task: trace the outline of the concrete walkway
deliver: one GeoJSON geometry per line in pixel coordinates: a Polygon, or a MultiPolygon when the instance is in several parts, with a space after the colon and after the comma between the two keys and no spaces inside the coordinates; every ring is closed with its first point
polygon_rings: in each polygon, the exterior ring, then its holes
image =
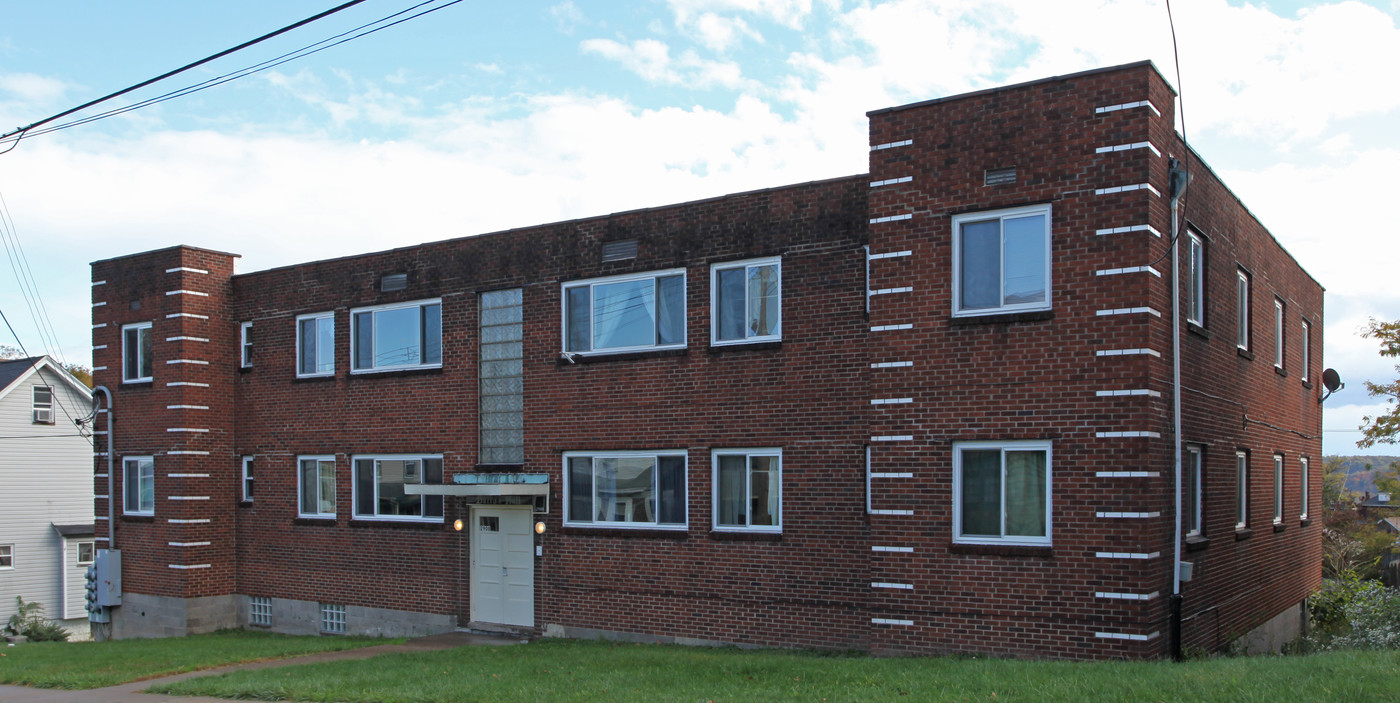
{"type": "Polygon", "coordinates": [[[432,651],[467,646],[492,646],[518,644],[526,641],[516,637],[511,637],[454,632],[413,639],[399,645],[381,645],[342,651],[311,654],[291,658],[233,665],[141,681],[104,688],[75,691],[0,685],[0,703],[143,703],[182,702],[227,703],[227,699],[173,696],[141,693],[153,685],[238,670],[251,670],[329,661],[364,659],[391,653],[432,651]]]}

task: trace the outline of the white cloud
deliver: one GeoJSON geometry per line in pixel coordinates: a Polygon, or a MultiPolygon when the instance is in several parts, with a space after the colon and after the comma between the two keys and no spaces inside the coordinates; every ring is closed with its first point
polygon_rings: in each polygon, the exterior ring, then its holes
{"type": "Polygon", "coordinates": [[[586,53],[593,53],[618,63],[647,82],[662,85],[681,85],[692,88],[722,87],[732,89],[740,89],[750,83],[744,79],[738,63],[701,59],[694,51],[686,50],[673,60],[670,54],[670,47],[665,43],[652,39],[643,39],[626,44],[610,39],[590,39],[582,42],[579,47],[586,53]]]}
{"type": "Polygon", "coordinates": [[[548,10],[549,15],[555,21],[558,31],[565,34],[573,34],[578,25],[584,24],[586,20],[584,14],[572,0],[566,0],[565,2],[552,6],[548,10]]]}
{"type": "Polygon", "coordinates": [[[22,101],[41,104],[52,103],[64,98],[69,90],[77,86],[53,78],[27,73],[0,74],[0,92],[9,94],[14,98],[22,101]]]}
{"type": "Polygon", "coordinates": [[[794,29],[801,28],[803,22],[811,13],[812,5],[811,0],[666,0],[675,16],[677,26],[687,26],[696,18],[706,13],[744,13],[775,22],[794,29]]]}
{"type": "Polygon", "coordinates": [[[762,42],[762,36],[741,18],[726,18],[713,13],[703,13],[694,21],[694,31],[699,42],[713,51],[724,52],[730,49],[745,37],[762,42]]]}

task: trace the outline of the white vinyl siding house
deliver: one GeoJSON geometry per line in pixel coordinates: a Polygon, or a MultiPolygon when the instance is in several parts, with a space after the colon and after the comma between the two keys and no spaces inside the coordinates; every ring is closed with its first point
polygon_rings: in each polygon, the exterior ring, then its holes
{"type": "MultiPolygon", "coordinates": [[[[78,564],[80,544],[94,542],[93,445],[77,432],[73,419],[86,415],[91,409],[91,394],[85,387],[47,356],[30,359],[0,361],[0,435],[10,437],[0,453],[0,544],[11,546],[13,567],[0,574],[0,623],[7,622],[15,610],[16,596],[42,604],[48,617],[61,621],[73,634],[71,639],[86,639],[88,630],[83,595],[85,564],[78,564]],[[50,388],[53,422],[35,422],[35,387],[50,388]]],[[[100,524],[97,536],[106,536],[105,522],[100,524]]],[[[105,549],[105,541],[94,546],[105,549]]]]}

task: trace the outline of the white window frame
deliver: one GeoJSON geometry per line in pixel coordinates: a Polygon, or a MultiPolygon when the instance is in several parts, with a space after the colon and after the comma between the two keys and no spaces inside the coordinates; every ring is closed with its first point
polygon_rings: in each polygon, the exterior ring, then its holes
{"type": "Polygon", "coordinates": [[[1274,367],[1280,370],[1285,370],[1285,354],[1286,350],[1285,339],[1285,315],[1286,307],[1284,302],[1279,298],[1275,298],[1274,303],[1275,318],[1274,323],[1275,348],[1274,367]]]}
{"type": "MultiPolygon", "coordinates": [[[[688,335],[688,311],[686,269],[677,268],[633,274],[569,281],[561,285],[561,348],[566,355],[579,355],[583,356],[642,352],[686,348],[688,335]],[[600,348],[593,347],[593,288],[602,285],[649,280],[656,281],[669,276],[679,276],[681,280],[681,341],[673,343],[600,348]],[[581,287],[589,287],[589,350],[569,350],[569,290],[581,287]]],[[[654,318],[659,324],[659,316],[654,309],[654,318]]],[[[657,330],[653,330],[653,339],[656,339],[657,330]]],[[[654,303],[659,310],[659,298],[654,303]]]]}
{"type": "Polygon", "coordinates": [[[1284,471],[1285,457],[1281,454],[1273,454],[1273,476],[1274,480],[1273,497],[1274,510],[1273,523],[1278,526],[1283,523],[1284,507],[1284,471]]]}
{"type": "Polygon", "coordinates": [[[254,322],[242,322],[240,325],[240,368],[250,368],[253,366],[252,357],[252,350],[253,346],[251,336],[251,330],[254,322]]]}
{"type": "Polygon", "coordinates": [[[154,516],[155,498],[155,480],[154,461],[152,456],[124,456],[122,462],[123,478],[122,482],[123,492],[123,514],[137,516],[154,516]],[[149,507],[140,503],[139,497],[144,494],[142,486],[149,479],[152,497],[149,507]],[[138,505],[133,509],[128,500],[132,481],[136,482],[136,491],[138,498],[138,505]],[[143,475],[142,463],[147,463],[150,467],[149,478],[143,475]],[[131,470],[134,462],[136,471],[131,470]]]}
{"type": "Polygon", "coordinates": [[[1309,370],[1311,361],[1310,346],[1310,323],[1306,318],[1301,321],[1301,379],[1304,383],[1309,381],[1309,370]]]}
{"type": "Polygon", "coordinates": [[[1236,454],[1236,530],[1248,529],[1248,512],[1249,456],[1247,451],[1237,449],[1236,454]]]}
{"type": "Polygon", "coordinates": [[[1205,278],[1206,274],[1205,245],[1203,238],[1193,231],[1188,231],[1188,294],[1187,321],[1200,327],[1205,328],[1205,278]]]}
{"type": "Polygon", "coordinates": [[[367,454],[351,456],[352,516],[354,520],[433,523],[442,523],[446,512],[444,496],[443,514],[435,515],[423,515],[430,496],[421,495],[420,515],[378,515],[379,493],[379,462],[384,460],[395,461],[419,461],[419,485],[439,485],[446,480],[444,464],[443,469],[443,479],[436,484],[426,483],[426,467],[423,461],[430,460],[443,461],[443,454],[367,454]],[[360,461],[373,461],[374,481],[373,479],[375,512],[371,514],[359,513],[360,485],[358,470],[360,461]]]}
{"type": "Polygon", "coordinates": [[[684,531],[688,530],[690,491],[688,454],[686,450],[641,451],[572,451],[563,453],[563,482],[564,522],[565,526],[590,527],[612,529],[630,529],[684,531]],[[658,501],[656,512],[661,513],[659,482],[660,457],[678,457],[683,461],[681,485],[685,486],[686,492],[682,507],[682,523],[585,521],[573,519],[572,510],[571,477],[569,459],[584,456],[595,461],[601,458],[652,458],[655,463],[653,491],[658,501]]]}
{"type": "Polygon", "coordinates": [[[1249,274],[1242,269],[1237,269],[1237,348],[1247,351],[1250,349],[1251,305],[1251,284],[1249,274]]]}
{"type": "Polygon", "coordinates": [[[10,570],[14,568],[15,554],[15,549],[13,544],[0,544],[0,570],[10,570]]]}
{"type": "MultiPolygon", "coordinates": [[[[712,530],[724,532],[741,532],[782,533],[782,448],[752,448],[750,449],[712,449],[712,530]],[[720,478],[720,459],[724,456],[742,456],[745,462],[743,503],[748,506],[750,502],[751,472],[750,459],[757,457],[769,457],[777,459],[777,507],[774,525],[752,525],[720,524],[721,487],[720,478]]],[[[752,523],[751,510],[745,508],[745,523],[752,523]]]]}
{"type": "Polygon", "coordinates": [[[33,424],[55,424],[55,415],[54,411],[55,399],[53,386],[36,385],[31,388],[31,418],[33,424]],[[39,398],[41,391],[48,395],[48,401],[42,402],[39,398]]]}
{"type": "Polygon", "coordinates": [[[1309,461],[1309,457],[1300,457],[1300,520],[1306,520],[1309,516],[1309,494],[1310,490],[1309,461]]]}
{"type": "MultiPolygon", "coordinates": [[[[334,311],[321,312],[298,315],[295,319],[295,366],[297,378],[309,378],[334,376],[336,363],[335,344],[333,340],[330,354],[330,368],[324,371],[316,370],[305,372],[302,367],[302,354],[303,340],[301,332],[303,322],[309,320],[316,320],[316,331],[313,336],[319,339],[322,319],[328,321],[331,329],[332,341],[335,335],[335,316],[334,311]]],[[[320,355],[318,347],[317,352],[318,360],[320,355]]]]}
{"type": "Polygon", "coordinates": [[[244,502],[254,502],[254,483],[255,485],[254,461],[255,457],[251,455],[241,457],[240,465],[241,469],[241,500],[244,502]]]}
{"type": "Polygon", "coordinates": [[[1204,459],[1204,453],[1202,448],[1197,446],[1186,446],[1188,461],[1187,469],[1188,473],[1187,491],[1191,493],[1188,497],[1188,507],[1186,524],[1188,537],[1198,536],[1202,534],[1203,501],[1204,459]]]}
{"type": "MultiPolygon", "coordinates": [[[[336,518],[336,512],[334,508],[331,512],[304,512],[302,505],[307,486],[303,485],[302,472],[302,464],[306,461],[327,462],[331,463],[331,471],[333,491],[336,491],[336,457],[332,455],[299,455],[295,466],[297,490],[297,503],[298,517],[302,518],[321,519],[336,518]]],[[[315,484],[318,490],[316,503],[318,507],[324,497],[320,495],[319,487],[324,479],[318,462],[315,484]]],[[[331,500],[332,505],[338,507],[337,497],[333,495],[331,500]]]]}
{"type": "MultiPolygon", "coordinates": [[[[1021,312],[1050,310],[1052,306],[1052,261],[1051,232],[1053,228],[1052,205],[1044,204],[1009,209],[967,213],[954,216],[951,221],[952,229],[952,253],[953,317],[1007,314],[1021,312]],[[986,308],[964,309],[961,297],[962,244],[961,227],[965,223],[993,220],[1003,221],[1009,218],[1023,217],[1041,213],[1045,216],[1044,248],[1043,252],[1044,266],[1045,301],[1007,304],[1004,300],[1005,292],[1005,260],[1002,260],[1002,279],[999,284],[999,296],[1003,300],[999,306],[986,308]]],[[[1003,248],[1004,252],[1004,229],[1003,225],[1003,248]]]]}
{"type": "Polygon", "coordinates": [[[782,273],[780,256],[721,263],[712,265],[710,278],[711,288],[711,344],[715,346],[748,344],[778,341],[782,340],[782,273]],[[745,333],[744,338],[720,339],[722,323],[721,317],[719,277],[722,272],[741,268],[745,272],[744,307],[746,317],[750,305],[747,281],[750,269],[772,266],[777,274],[778,319],[773,328],[773,333],[761,335],[751,333],[747,324],[744,325],[745,333]]]}
{"type": "Polygon", "coordinates": [[[365,374],[407,370],[442,368],[442,298],[420,300],[350,309],[350,374],[365,374]],[[376,354],[374,348],[374,330],[372,325],[370,332],[371,357],[372,365],[367,367],[359,367],[359,316],[366,314],[370,315],[373,322],[379,313],[411,309],[418,310],[419,361],[415,363],[393,364],[379,364],[374,361],[376,354]],[[438,361],[425,363],[427,342],[423,327],[423,311],[427,306],[438,306],[438,361]]]}
{"type": "Polygon", "coordinates": [[[151,382],[153,378],[154,362],[150,359],[150,365],[152,369],[151,375],[140,375],[141,367],[146,365],[140,342],[142,331],[151,338],[152,356],[154,348],[153,323],[148,321],[122,325],[122,382],[129,383],[151,382]],[[131,330],[136,332],[136,370],[128,367],[128,334],[131,330]]]}
{"type": "Polygon", "coordinates": [[[95,541],[81,541],[76,543],[75,550],[76,563],[79,565],[90,565],[95,563],[95,553],[96,555],[95,541]],[[85,546],[89,554],[86,560],[82,557],[85,546]]]}
{"type": "MultiPolygon", "coordinates": [[[[1009,441],[974,441],[953,443],[953,543],[1033,546],[1048,546],[1052,545],[1053,473],[1052,441],[1044,440],[1013,440],[1009,441]],[[1004,535],[1000,537],[981,535],[962,535],[962,499],[963,479],[962,454],[964,450],[999,450],[1001,454],[1002,487],[1005,487],[1005,452],[1010,451],[1043,451],[1045,455],[1045,536],[1004,535]]],[[[1005,532],[1006,510],[1005,504],[1006,490],[1001,491],[1002,504],[1000,512],[1003,533],[1005,532]]]]}

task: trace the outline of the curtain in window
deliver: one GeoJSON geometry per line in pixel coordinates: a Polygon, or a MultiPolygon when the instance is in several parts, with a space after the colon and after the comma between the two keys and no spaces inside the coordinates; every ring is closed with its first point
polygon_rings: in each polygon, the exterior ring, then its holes
{"type": "Polygon", "coordinates": [[[684,288],[682,276],[667,276],[656,280],[657,298],[657,344],[677,344],[685,341],[684,288]]]}
{"type": "Polygon", "coordinates": [[[961,456],[961,535],[1001,536],[1001,458],[999,449],[984,450],[963,450],[961,456]]]}
{"type": "Polygon", "coordinates": [[[1005,522],[1005,534],[1009,536],[1027,536],[1046,537],[1046,454],[1042,451],[1006,451],[1005,456],[1006,515],[1005,522]]]}
{"type": "Polygon", "coordinates": [[[960,309],[977,309],[1000,307],[1001,265],[1000,220],[991,220],[962,224],[960,235],[960,309]]]}
{"type": "Polygon", "coordinates": [[[779,485],[780,475],[777,456],[756,456],[750,458],[751,475],[750,482],[751,519],[749,524],[753,526],[776,526],[778,522],[779,485]]]}
{"type": "Polygon", "coordinates": [[[717,304],[719,319],[719,340],[737,340],[746,338],[745,324],[745,295],[744,268],[734,268],[717,271],[717,304]]]}
{"type": "Polygon", "coordinates": [[[742,526],[747,524],[744,508],[745,502],[745,457],[741,455],[721,455],[718,460],[719,480],[719,525],[742,526]]]}
{"type": "Polygon", "coordinates": [[[750,267],[748,285],[749,321],[749,332],[751,336],[764,336],[776,334],[779,323],[779,275],[778,268],[772,265],[750,267]]]}
{"type": "Polygon", "coordinates": [[[656,324],[654,316],[656,301],[656,284],[653,279],[635,281],[627,281],[593,286],[593,345],[595,349],[650,346],[656,343],[656,324]]]}

